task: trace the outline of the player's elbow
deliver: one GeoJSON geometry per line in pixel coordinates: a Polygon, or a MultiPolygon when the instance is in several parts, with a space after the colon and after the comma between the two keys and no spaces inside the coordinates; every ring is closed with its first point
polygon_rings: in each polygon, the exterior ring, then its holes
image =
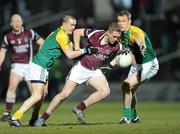
{"type": "Polygon", "coordinates": [[[44,98],[48,95],[48,91],[45,91],[43,95],[43,99],[44,98]]]}
{"type": "Polygon", "coordinates": [[[69,53],[66,55],[68,59],[72,59],[70,60],[77,58],[80,54],[76,52],[71,52],[73,53],[69,53]]]}
{"type": "Polygon", "coordinates": [[[70,54],[66,55],[68,59],[74,59],[75,58],[73,54],[70,54]]]}

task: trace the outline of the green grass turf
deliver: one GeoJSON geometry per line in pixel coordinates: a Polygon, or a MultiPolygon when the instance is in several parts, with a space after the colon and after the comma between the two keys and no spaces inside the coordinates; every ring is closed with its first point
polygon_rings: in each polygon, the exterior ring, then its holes
{"type": "MultiPolygon", "coordinates": [[[[25,128],[20,128],[10,127],[7,122],[0,122],[0,134],[180,134],[180,103],[139,103],[138,107],[139,115],[141,119],[141,122],[137,124],[123,125],[117,124],[121,116],[122,102],[116,103],[118,102],[104,102],[98,103],[88,108],[85,112],[88,123],[87,125],[80,125],[77,121],[75,115],[71,111],[72,107],[77,103],[64,102],[61,106],[57,108],[53,114],[47,122],[48,127],[28,127],[28,124],[31,113],[31,110],[26,113],[22,118],[21,123],[27,127],[23,127],[25,128]]],[[[47,108],[48,102],[45,102],[41,110],[41,113],[47,108]]],[[[0,112],[2,113],[4,108],[4,104],[0,104],[0,112]]],[[[20,105],[20,103],[13,107],[15,111],[20,105]]]]}

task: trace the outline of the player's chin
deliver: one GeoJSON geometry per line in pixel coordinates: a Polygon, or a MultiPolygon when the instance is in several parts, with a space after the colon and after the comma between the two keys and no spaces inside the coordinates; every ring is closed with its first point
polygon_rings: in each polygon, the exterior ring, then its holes
{"type": "Polygon", "coordinates": [[[14,31],[17,32],[19,32],[21,30],[20,27],[14,27],[14,31]]]}
{"type": "Polygon", "coordinates": [[[73,32],[74,31],[69,31],[68,34],[72,34],[73,32]]]}
{"type": "Polygon", "coordinates": [[[121,32],[125,32],[125,28],[123,27],[120,28],[121,32]]]}
{"type": "Polygon", "coordinates": [[[110,41],[111,46],[112,45],[115,44],[115,41],[110,41]]]}

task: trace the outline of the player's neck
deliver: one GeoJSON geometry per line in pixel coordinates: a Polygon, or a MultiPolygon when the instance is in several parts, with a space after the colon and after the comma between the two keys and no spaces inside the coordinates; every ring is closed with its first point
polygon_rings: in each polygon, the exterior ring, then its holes
{"type": "Polygon", "coordinates": [[[130,24],[124,32],[125,33],[128,31],[131,25],[130,24]]]}
{"type": "Polygon", "coordinates": [[[18,35],[19,33],[20,35],[21,31],[14,31],[14,34],[18,35]]]}

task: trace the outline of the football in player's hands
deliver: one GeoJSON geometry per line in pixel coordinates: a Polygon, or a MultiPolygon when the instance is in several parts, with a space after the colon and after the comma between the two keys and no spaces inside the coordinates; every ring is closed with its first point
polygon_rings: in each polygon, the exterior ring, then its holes
{"type": "Polygon", "coordinates": [[[126,53],[120,53],[120,54],[116,56],[116,64],[123,68],[129,67],[132,63],[132,56],[130,52],[126,53]]]}

